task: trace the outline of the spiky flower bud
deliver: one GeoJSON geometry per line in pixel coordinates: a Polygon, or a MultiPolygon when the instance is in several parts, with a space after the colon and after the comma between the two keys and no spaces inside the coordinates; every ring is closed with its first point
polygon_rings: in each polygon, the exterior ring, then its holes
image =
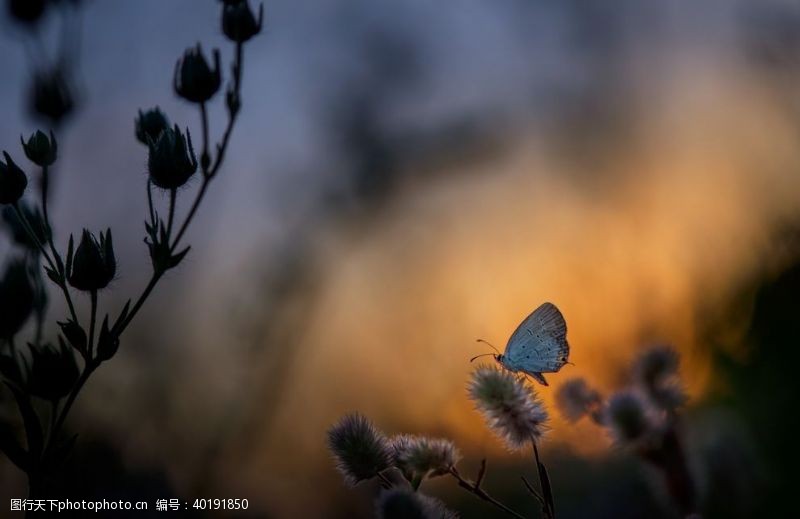
{"type": "MultiPolygon", "coordinates": [[[[11,237],[15,243],[27,249],[34,254],[38,254],[40,250],[36,242],[22,223],[14,208],[10,206],[5,206],[2,211],[2,220],[10,233],[11,237]]],[[[19,200],[18,206],[25,219],[28,223],[40,243],[45,243],[48,238],[48,233],[41,213],[38,208],[32,208],[23,200],[19,200]]]]}
{"type": "Polygon", "coordinates": [[[119,334],[116,330],[109,328],[108,317],[107,315],[102,324],[98,338],[97,349],[97,359],[101,361],[106,361],[111,359],[115,355],[119,348],[120,341],[119,334]]]}
{"type": "Polygon", "coordinates": [[[390,441],[393,463],[404,475],[410,482],[417,478],[441,476],[450,472],[460,458],[460,454],[453,443],[446,439],[436,439],[403,434],[393,437],[390,441]]]}
{"type": "Polygon", "coordinates": [[[610,397],[605,408],[603,422],[609,429],[615,440],[621,445],[627,445],[636,444],[647,439],[654,430],[654,424],[646,401],[637,392],[630,390],[621,390],[610,397]]]}
{"type": "Polygon", "coordinates": [[[200,44],[195,47],[187,49],[182,57],[176,64],[173,84],[175,93],[193,103],[203,103],[210,99],[219,89],[221,84],[220,59],[218,49],[213,50],[214,62],[214,69],[210,67],[202,51],[200,44]]]}
{"type": "Polygon", "coordinates": [[[137,140],[148,146],[151,141],[156,142],[163,131],[171,127],[165,114],[161,111],[159,107],[155,107],[145,112],[138,110],[138,116],[135,121],[135,133],[137,140]]]}
{"type": "Polygon", "coordinates": [[[577,421],[585,415],[597,413],[601,404],[601,397],[597,391],[588,386],[585,380],[581,378],[577,378],[568,381],[561,385],[556,394],[556,403],[564,416],[568,421],[573,422],[577,421]]]}
{"type": "Polygon", "coordinates": [[[163,189],[175,189],[184,185],[197,170],[198,163],[192,146],[191,137],[188,131],[185,138],[177,125],[172,128],[165,128],[155,141],[149,139],[148,144],[149,149],[148,166],[149,175],[153,184],[163,189]]]}
{"type": "Polygon", "coordinates": [[[32,84],[29,91],[29,103],[34,114],[44,117],[56,125],[62,121],[74,110],[75,102],[74,89],[69,80],[66,73],[59,68],[42,71],[34,75],[32,84]]]}
{"type": "Polygon", "coordinates": [[[376,501],[376,518],[381,519],[457,519],[458,515],[446,508],[444,504],[439,500],[408,489],[395,487],[387,490],[383,490],[376,501]]]}
{"type": "Polygon", "coordinates": [[[8,153],[4,151],[5,162],[0,160],[0,204],[4,205],[16,203],[22,196],[27,186],[27,178],[24,172],[11,158],[8,153]]]}
{"type": "Polygon", "coordinates": [[[67,275],[69,283],[78,290],[87,291],[95,291],[105,288],[113,279],[116,273],[116,262],[110,229],[105,234],[101,232],[99,241],[89,231],[84,229],[80,243],[75,251],[74,258],[67,257],[67,275]]]}
{"type": "Polygon", "coordinates": [[[23,326],[34,310],[35,296],[35,291],[30,278],[25,260],[18,259],[9,263],[3,276],[0,280],[0,339],[7,340],[13,337],[23,326]]]}
{"type": "Polygon", "coordinates": [[[263,3],[259,7],[258,21],[251,9],[247,0],[241,0],[234,2],[225,2],[223,6],[222,21],[222,26],[223,32],[232,42],[243,43],[250,39],[261,31],[263,19],[263,3]]]}
{"type": "Polygon", "coordinates": [[[41,130],[37,130],[29,139],[26,143],[21,135],[20,138],[25,154],[30,161],[37,165],[42,167],[52,165],[55,161],[57,157],[57,142],[51,130],[49,139],[41,130]]]}
{"type": "Polygon", "coordinates": [[[483,365],[478,367],[473,373],[468,389],[469,396],[484,415],[489,425],[506,443],[510,449],[522,449],[530,442],[542,436],[549,415],[531,387],[524,383],[524,379],[496,367],[483,365]]]}
{"type": "Polygon", "coordinates": [[[37,347],[30,345],[31,351],[31,368],[28,380],[28,389],[31,394],[53,402],[69,394],[79,376],[79,370],[72,352],[61,339],[57,348],[47,344],[37,347]]]}
{"type": "Polygon", "coordinates": [[[336,424],[328,430],[328,445],[336,460],[338,469],[343,476],[347,485],[354,486],[361,481],[376,477],[379,472],[391,466],[391,450],[385,436],[363,415],[357,413],[346,415],[336,424]]]}

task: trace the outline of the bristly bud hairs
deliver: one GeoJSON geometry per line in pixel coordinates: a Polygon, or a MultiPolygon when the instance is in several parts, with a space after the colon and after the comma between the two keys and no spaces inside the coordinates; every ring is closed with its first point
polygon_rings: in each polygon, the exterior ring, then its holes
{"type": "Polygon", "coordinates": [[[426,477],[434,477],[448,474],[460,458],[460,454],[452,441],[446,439],[430,438],[405,434],[393,436],[390,441],[393,464],[401,471],[409,482],[418,481],[426,477]]]}
{"type": "Polygon", "coordinates": [[[392,453],[387,438],[367,418],[360,414],[355,413],[346,415],[336,424],[328,430],[328,445],[336,460],[338,469],[349,486],[354,486],[362,481],[376,477],[379,473],[392,465],[392,453]]]}
{"type": "Polygon", "coordinates": [[[524,383],[524,379],[496,367],[483,365],[474,370],[468,389],[469,396],[485,417],[489,426],[504,440],[510,449],[523,449],[529,442],[537,440],[542,436],[549,415],[531,387],[524,383]]]}
{"type": "Polygon", "coordinates": [[[155,186],[167,190],[176,189],[184,185],[197,170],[198,164],[193,148],[188,128],[185,137],[177,125],[172,128],[166,127],[159,131],[158,137],[154,140],[145,132],[149,149],[148,164],[148,170],[150,179],[155,186]]]}
{"type": "Polygon", "coordinates": [[[444,504],[439,500],[408,489],[394,488],[381,492],[376,503],[376,518],[381,519],[457,519],[458,515],[446,508],[444,504]]]}

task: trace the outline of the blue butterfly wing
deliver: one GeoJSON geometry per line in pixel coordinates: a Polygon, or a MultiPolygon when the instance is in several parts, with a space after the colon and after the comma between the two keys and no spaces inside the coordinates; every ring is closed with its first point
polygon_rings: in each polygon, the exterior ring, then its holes
{"type": "Polygon", "coordinates": [[[530,374],[546,372],[557,372],[567,361],[569,353],[569,347],[566,337],[567,330],[566,322],[558,308],[551,303],[544,303],[530,314],[517,328],[511,336],[507,344],[503,358],[503,362],[510,370],[526,372],[530,374]]]}

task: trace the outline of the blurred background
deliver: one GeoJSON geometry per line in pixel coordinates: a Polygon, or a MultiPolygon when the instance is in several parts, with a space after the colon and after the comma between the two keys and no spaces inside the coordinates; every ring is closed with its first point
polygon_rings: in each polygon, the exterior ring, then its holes
{"type": "MultiPolygon", "coordinates": [[[[252,517],[370,517],[376,486],[345,489],[325,448],[325,430],[345,412],[360,410],[387,433],[410,432],[452,437],[465,454],[464,471],[472,474],[482,457],[489,457],[488,491],[534,517],[538,510],[518,478],[535,470],[531,459],[506,452],[465,397],[471,357],[486,351],[478,337],[502,347],[517,324],[544,300],[556,303],[567,319],[572,362],[539,390],[553,417],[542,453],[552,475],[559,517],[674,517],[655,477],[591,423],[567,424],[553,406],[553,393],[565,379],[580,375],[607,393],[622,384],[635,353],[655,342],[671,342],[681,352],[681,377],[690,395],[683,430],[706,517],[756,517],[784,511],[799,457],[792,429],[800,328],[800,6],[795,0],[663,0],[658,2],[566,0],[460,1],[267,0],[264,33],[246,47],[242,112],[223,168],[187,235],[193,249],[180,268],[170,272],[135,321],[116,358],[93,376],[70,417],[69,430],[79,434],[68,495],[103,499],[248,498],[252,517]]],[[[147,150],[133,139],[136,111],[158,105],[176,122],[199,135],[197,109],[174,96],[171,85],[174,63],[188,45],[219,46],[227,63],[232,52],[219,27],[219,1],[54,2],[35,34],[4,15],[0,40],[0,147],[23,159],[18,136],[48,127],[31,115],[28,99],[31,78],[54,45],[75,45],[75,110],[59,129],[59,161],[53,176],[52,210],[57,243],[64,248],[69,232],[113,228],[119,276],[101,301],[114,309],[139,292],[151,273],[144,237],[147,150]]],[[[425,487],[465,517],[488,517],[493,511],[446,479],[425,487]]],[[[8,461],[0,458],[0,503],[25,494],[25,481],[8,461]]],[[[210,112],[212,137],[220,138],[226,116],[221,93],[210,112]]],[[[61,319],[66,311],[54,296],[49,320],[61,319]]]]}

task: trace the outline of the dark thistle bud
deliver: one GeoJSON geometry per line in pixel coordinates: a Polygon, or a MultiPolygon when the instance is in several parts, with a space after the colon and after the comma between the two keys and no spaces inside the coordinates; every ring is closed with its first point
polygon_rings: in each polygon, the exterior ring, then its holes
{"type": "Polygon", "coordinates": [[[234,42],[242,44],[261,32],[263,17],[263,3],[259,7],[258,21],[251,9],[247,0],[241,0],[234,2],[225,2],[223,6],[222,21],[222,28],[225,35],[234,42]]]}
{"type": "Polygon", "coordinates": [[[23,170],[16,165],[6,151],[4,151],[5,163],[0,160],[0,204],[12,204],[17,202],[22,196],[27,186],[27,178],[23,170]]]}
{"type": "Polygon", "coordinates": [[[50,401],[56,401],[65,396],[71,391],[79,376],[79,370],[73,354],[63,341],[59,338],[59,347],[54,347],[47,344],[38,347],[31,345],[31,367],[28,382],[28,389],[31,394],[50,401]]]}
{"type": "Polygon", "coordinates": [[[163,131],[169,128],[169,122],[165,114],[157,107],[143,112],[139,110],[135,123],[135,133],[137,140],[146,145],[151,141],[155,142],[163,131]]]}
{"type": "Polygon", "coordinates": [[[70,319],[65,322],[58,322],[63,335],[71,346],[81,353],[85,355],[87,346],[87,335],[83,328],[78,323],[71,319],[70,319]]]}
{"type": "Polygon", "coordinates": [[[346,415],[336,424],[328,430],[328,445],[337,462],[337,467],[349,486],[354,486],[361,481],[376,477],[379,472],[391,466],[392,460],[392,453],[386,437],[364,416],[358,413],[346,415]]]}
{"type": "Polygon", "coordinates": [[[31,162],[39,166],[43,167],[52,165],[56,161],[57,155],[57,142],[51,130],[49,137],[41,131],[37,129],[36,133],[32,134],[26,143],[21,135],[20,138],[25,154],[31,162]]]}
{"type": "Polygon", "coordinates": [[[25,261],[21,259],[12,261],[6,268],[5,272],[0,282],[0,339],[7,340],[13,337],[23,326],[33,312],[35,300],[35,291],[28,272],[28,268],[25,261]]]}
{"type": "Polygon", "coordinates": [[[175,189],[185,184],[197,169],[198,163],[193,149],[190,135],[188,130],[185,138],[176,124],[173,128],[165,128],[156,141],[149,140],[148,145],[149,149],[148,168],[150,178],[154,185],[163,189],[175,189]]]}
{"type": "Polygon", "coordinates": [[[68,253],[67,262],[67,275],[70,284],[78,290],[87,291],[96,291],[104,288],[109,284],[116,274],[116,262],[113,249],[110,228],[104,235],[101,231],[99,241],[87,230],[83,231],[81,241],[72,258],[68,253]]]}
{"type": "Polygon", "coordinates": [[[30,27],[34,26],[42,17],[44,13],[46,5],[46,0],[7,0],[7,9],[10,16],[20,23],[30,27]]]}
{"type": "Polygon", "coordinates": [[[109,329],[108,316],[106,316],[102,324],[98,339],[97,350],[97,359],[100,361],[106,361],[112,358],[116,353],[119,347],[119,335],[117,331],[113,329],[109,329]]]}
{"type": "Polygon", "coordinates": [[[52,70],[39,72],[34,76],[32,85],[30,89],[30,105],[33,113],[50,120],[55,126],[73,111],[75,103],[73,89],[64,72],[57,68],[52,70]]]}
{"type": "Polygon", "coordinates": [[[221,84],[220,59],[218,49],[213,50],[214,60],[214,70],[211,69],[203,54],[200,44],[195,47],[187,49],[182,57],[176,64],[173,86],[177,94],[191,102],[203,103],[210,99],[219,89],[221,84]]]}
{"type": "Polygon", "coordinates": [[[461,456],[455,446],[450,440],[430,438],[403,434],[393,437],[390,441],[393,463],[410,482],[416,478],[433,477],[448,474],[461,456]]]}
{"type": "MultiPolygon", "coordinates": [[[[5,206],[2,211],[2,219],[12,238],[15,243],[23,247],[36,254],[39,254],[39,248],[36,242],[31,236],[22,223],[14,208],[10,206],[5,206]]],[[[38,208],[32,208],[21,199],[18,203],[19,209],[30,226],[39,242],[44,244],[48,238],[48,233],[41,213],[38,208]]]]}

